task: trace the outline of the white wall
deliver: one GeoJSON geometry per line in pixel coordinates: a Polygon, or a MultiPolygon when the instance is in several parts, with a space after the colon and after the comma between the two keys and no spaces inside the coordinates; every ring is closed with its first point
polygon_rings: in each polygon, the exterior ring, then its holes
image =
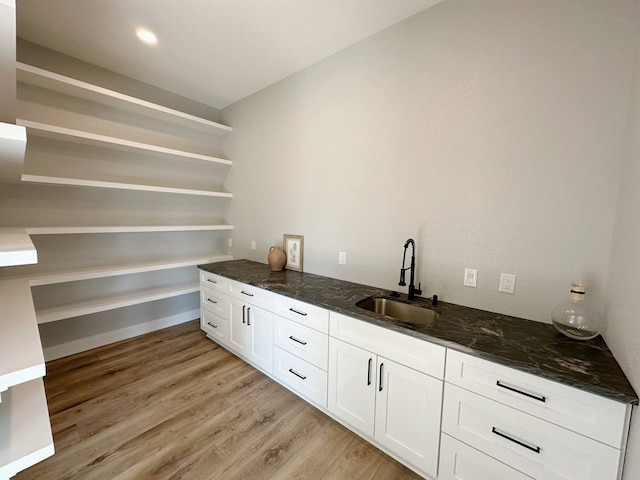
{"type": "Polygon", "coordinates": [[[16,75],[14,66],[16,57],[16,15],[15,0],[0,0],[0,122],[11,123],[15,123],[16,93],[16,85],[15,83],[16,75]]]}
{"type": "Polygon", "coordinates": [[[443,300],[546,322],[553,305],[566,297],[570,280],[579,278],[588,282],[590,295],[603,302],[634,53],[638,2],[621,0],[537,0],[533,1],[489,0],[478,2],[447,0],[223,110],[223,116],[235,129],[225,146],[236,164],[227,184],[235,194],[229,217],[235,226],[233,255],[265,262],[269,245],[280,243],[283,233],[305,234],[305,271],[396,289],[404,241],[411,236],[418,241],[419,276],[427,296],[437,292],[443,300]],[[497,293],[500,272],[518,274],[515,296],[497,293]],[[478,268],[478,289],[462,287],[464,267],[478,268]],[[348,266],[337,266],[338,251],[348,252],[348,266]],[[249,251],[250,240],[257,240],[258,251],[249,251]]]}
{"type": "MultiPolygon", "coordinates": [[[[607,306],[608,328],[606,334],[606,341],[636,390],[640,392],[640,337],[639,333],[640,309],[640,208],[640,37],[638,37],[632,100],[630,104],[630,110],[627,148],[622,165],[620,183],[607,289],[607,306]]],[[[640,418],[636,409],[632,417],[632,425],[628,447],[624,480],[640,479],[640,418]]]]}

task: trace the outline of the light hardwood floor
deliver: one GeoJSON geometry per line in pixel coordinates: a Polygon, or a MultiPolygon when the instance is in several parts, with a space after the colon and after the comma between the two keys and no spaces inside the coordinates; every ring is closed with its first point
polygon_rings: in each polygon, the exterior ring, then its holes
{"type": "Polygon", "coordinates": [[[19,474],[17,480],[41,479],[52,480],[144,480],[148,479],[221,480],[286,480],[290,479],[327,480],[365,479],[404,480],[421,478],[281,386],[206,338],[194,321],[48,363],[45,383],[54,434],[56,455],[19,474]]]}

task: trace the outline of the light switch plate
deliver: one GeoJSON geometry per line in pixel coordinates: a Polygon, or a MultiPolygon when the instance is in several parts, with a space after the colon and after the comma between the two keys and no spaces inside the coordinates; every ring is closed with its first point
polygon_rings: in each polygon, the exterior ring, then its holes
{"type": "Polygon", "coordinates": [[[347,264],[347,256],[346,252],[339,252],[338,263],[339,265],[343,265],[343,266],[347,264]]]}
{"type": "Polygon", "coordinates": [[[464,283],[463,281],[464,286],[476,288],[477,286],[477,269],[472,269],[466,268],[465,270],[464,279],[464,283]]]}

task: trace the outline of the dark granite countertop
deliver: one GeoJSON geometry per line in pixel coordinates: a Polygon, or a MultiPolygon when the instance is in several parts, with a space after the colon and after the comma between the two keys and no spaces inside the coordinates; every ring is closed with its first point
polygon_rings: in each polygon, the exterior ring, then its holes
{"type": "Polygon", "coordinates": [[[435,308],[428,299],[418,301],[440,313],[439,319],[432,325],[413,325],[356,307],[356,301],[374,295],[390,295],[391,291],[353,283],[313,274],[290,271],[271,272],[268,265],[246,260],[234,260],[198,266],[203,270],[356,318],[386,328],[482,358],[624,403],[638,404],[638,397],[601,336],[589,341],[572,340],[557,332],[552,325],[494,313],[439,301],[435,308]]]}

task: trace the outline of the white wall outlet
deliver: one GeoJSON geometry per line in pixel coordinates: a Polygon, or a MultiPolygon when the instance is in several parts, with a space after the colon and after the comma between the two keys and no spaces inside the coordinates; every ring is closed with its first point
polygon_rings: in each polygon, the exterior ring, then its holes
{"type": "Polygon", "coordinates": [[[347,256],[346,252],[339,252],[338,259],[338,264],[341,265],[346,265],[347,263],[347,256]]]}
{"type": "Polygon", "coordinates": [[[232,247],[233,245],[232,238],[230,238],[232,237],[228,238],[228,247],[232,247]]]}
{"type": "Polygon", "coordinates": [[[471,269],[467,268],[465,269],[464,278],[464,286],[476,288],[477,286],[477,269],[471,269]]]}
{"type": "Polygon", "coordinates": [[[499,291],[504,293],[513,294],[515,291],[516,275],[512,274],[508,274],[502,273],[500,278],[499,291]]]}
{"type": "Polygon", "coordinates": [[[257,241],[253,240],[251,242],[251,250],[254,251],[256,250],[256,242],[257,241]]]}

